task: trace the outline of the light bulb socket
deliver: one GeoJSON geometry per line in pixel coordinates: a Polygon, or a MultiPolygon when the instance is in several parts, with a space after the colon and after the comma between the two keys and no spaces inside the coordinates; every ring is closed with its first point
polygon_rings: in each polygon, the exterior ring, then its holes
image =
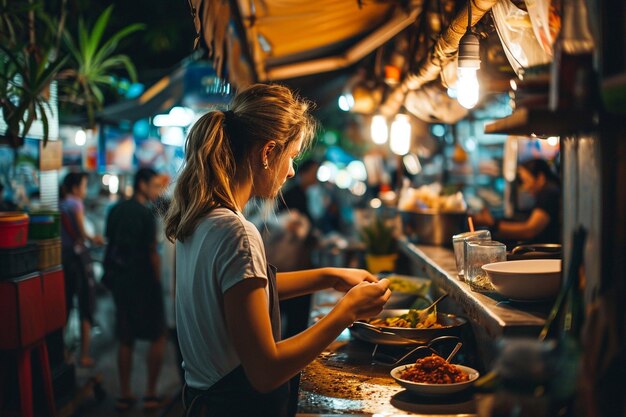
{"type": "Polygon", "coordinates": [[[460,40],[458,52],[458,68],[473,68],[480,69],[480,46],[479,39],[476,35],[469,31],[467,31],[460,40]]]}

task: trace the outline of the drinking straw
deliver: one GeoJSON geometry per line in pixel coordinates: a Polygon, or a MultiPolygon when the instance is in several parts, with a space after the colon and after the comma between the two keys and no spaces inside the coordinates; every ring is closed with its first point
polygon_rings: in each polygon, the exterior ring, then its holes
{"type": "Polygon", "coordinates": [[[467,221],[469,226],[469,230],[470,232],[474,232],[475,231],[472,217],[470,216],[469,215],[467,221]]]}

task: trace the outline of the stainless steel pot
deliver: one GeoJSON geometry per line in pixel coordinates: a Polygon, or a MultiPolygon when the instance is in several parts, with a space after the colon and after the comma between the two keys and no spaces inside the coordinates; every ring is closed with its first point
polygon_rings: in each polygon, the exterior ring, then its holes
{"type": "Polygon", "coordinates": [[[443,246],[452,246],[452,236],[459,233],[466,231],[467,214],[464,212],[442,212],[428,211],[416,212],[400,211],[403,228],[403,232],[411,242],[416,243],[443,246]]]}

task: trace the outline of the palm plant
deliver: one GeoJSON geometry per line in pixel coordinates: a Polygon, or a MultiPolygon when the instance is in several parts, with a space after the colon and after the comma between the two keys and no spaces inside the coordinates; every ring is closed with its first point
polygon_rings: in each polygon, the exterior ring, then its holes
{"type": "Polygon", "coordinates": [[[51,82],[59,79],[61,92],[60,100],[79,107],[86,112],[90,125],[94,124],[96,110],[101,108],[104,102],[103,86],[115,86],[116,81],[110,72],[124,68],[131,78],[136,81],[136,71],[128,55],[114,54],[120,41],[130,34],[144,28],[139,24],[128,25],[105,41],[102,37],[111,17],[112,7],[108,7],[99,17],[91,29],[86,27],[83,18],[79,19],[77,43],[65,28],[66,0],[59,0],[59,19],[54,19],[45,13],[45,0],[0,0],[0,104],[1,116],[7,126],[4,136],[13,148],[19,147],[36,119],[42,123],[44,145],[47,141],[49,132],[49,121],[46,109],[50,109],[49,98],[49,87],[51,82]]]}
{"type": "Polygon", "coordinates": [[[34,121],[38,119],[42,123],[44,142],[48,139],[49,125],[46,109],[50,107],[47,94],[50,84],[67,60],[67,57],[50,58],[55,56],[63,23],[63,17],[57,27],[58,31],[36,31],[36,21],[45,25],[48,23],[42,10],[41,3],[25,3],[6,0],[1,0],[0,5],[0,105],[3,119],[7,126],[5,137],[13,148],[20,146],[34,121]]]}
{"type": "Polygon", "coordinates": [[[59,78],[63,81],[61,100],[85,108],[90,125],[95,124],[95,111],[101,109],[104,102],[104,94],[101,87],[113,88],[117,84],[110,72],[119,69],[125,69],[132,81],[136,81],[136,70],[131,60],[127,55],[115,53],[120,41],[132,33],[144,28],[143,24],[131,24],[115,33],[108,39],[103,42],[103,35],[110,19],[113,6],[109,6],[98,18],[91,29],[86,26],[83,19],[79,19],[78,32],[78,42],[76,43],[68,33],[64,33],[64,43],[68,50],[73,61],[71,67],[61,72],[59,78]]]}

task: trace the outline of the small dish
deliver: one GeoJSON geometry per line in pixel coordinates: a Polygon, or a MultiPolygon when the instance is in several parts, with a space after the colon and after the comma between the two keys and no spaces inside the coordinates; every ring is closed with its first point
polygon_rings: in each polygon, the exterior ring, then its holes
{"type": "Polygon", "coordinates": [[[400,374],[405,370],[413,366],[413,364],[401,365],[391,370],[390,374],[397,383],[409,391],[422,395],[431,396],[438,396],[454,394],[463,391],[471,386],[479,377],[479,372],[472,368],[460,365],[452,365],[469,376],[469,380],[464,382],[448,384],[439,384],[419,383],[406,380],[400,378],[400,374]]]}

